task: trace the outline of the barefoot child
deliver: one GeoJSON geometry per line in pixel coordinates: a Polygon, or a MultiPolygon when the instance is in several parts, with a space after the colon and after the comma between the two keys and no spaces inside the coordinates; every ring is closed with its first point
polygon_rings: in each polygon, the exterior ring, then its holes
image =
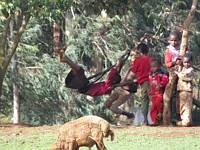
{"type": "Polygon", "coordinates": [[[173,95],[173,92],[176,90],[177,76],[175,73],[175,70],[177,70],[177,65],[179,64],[180,60],[179,56],[180,40],[177,32],[171,32],[168,41],[169,45],[168,45],[166,50],[165,53],[165,64],[169,73],[169,81],[166,87],[163,97],[163,101],[164,105],[163,110],[163,122],[165,125],[169,125],[171,122],[171,99],[173,95]]]}
{"type": "Polygon", "coordinates": [[[148,124],[151,125],[157,125],[159,120],[162,116],[163,108],[163,94],[166,86],[168,82],[168,76],[161,71],[161,63],[159,60],[155,59],[151,62],[151,72],[149,76],[149,84],[150,90],[149,94],[151,102],[151,106],[148,113],[148,124]]]}
{"type": "Polygon", "coordinates": [[[183,59],[183,67],[181,71],[179,72],[175,72],[178,76],[179,78],[177,87],[178,89],[179,98],[180,102],[179,107],[179,112],[181,117],[181,121],[177,122],[177,125],[180,126],[190,126],[192,123],[192,92],[193,90],[192,85],[192,81],[194,77],[193,66],[192,68],[191,61],[191,56],[190,56],[186,54],[183,59]]]}

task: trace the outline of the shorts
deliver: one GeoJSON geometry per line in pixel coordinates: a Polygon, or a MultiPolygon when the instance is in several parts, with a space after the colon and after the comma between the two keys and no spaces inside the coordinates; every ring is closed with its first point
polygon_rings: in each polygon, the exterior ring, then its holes
{"type": "Polygon", "coordinates": [[[83,89],[87,87],[89,83],[89,81],[85,75],[83,68],[80,68],[80,72],[79,70],[78,74],[74,74],[72,70],[71,70],[65,79],[65,85],[67,88],[78,89],[83,89]]]}

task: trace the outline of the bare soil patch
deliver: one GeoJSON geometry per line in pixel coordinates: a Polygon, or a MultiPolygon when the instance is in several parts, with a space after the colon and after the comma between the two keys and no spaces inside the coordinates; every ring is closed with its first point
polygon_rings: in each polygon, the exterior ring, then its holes
{"type": "MultiPolygon", "coordinates": [[[[145,126],[138,127],[128,126],[112,126],[112,129],[113,127],[115,133],[124,132],[124,134],[130,135],[133,136],[150,136],[162,138],[172,138],[188,136],[200,136],[200,126],[190,127],[167,127],[159,126],[155,127],[145,126]]],[[[61,125],[47,126],[48,125],[40,126],[33,126],[25,124],[16,124],[18,125],[10,124],[0,124],[0,134],[3,135],[7,136],[14,135],[22,135],[29,136],[27,135],[47,134],[53,134],[57,135],[60,127],[61,127],[61,125]]]]}

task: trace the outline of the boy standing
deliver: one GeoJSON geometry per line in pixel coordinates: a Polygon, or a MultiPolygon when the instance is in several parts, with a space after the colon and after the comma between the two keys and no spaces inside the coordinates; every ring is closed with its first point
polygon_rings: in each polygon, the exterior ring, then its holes
{"type": "Polygon", "coordinates": [[[149,103],[149,85],[148,83],[151,66],[150,67],[151,61],[151,57],[148,55],[149,49],[147,45],[143,43],[142,43],[138,45],[137,50],[140,54],[139,58],[138,56],[132,63],[131,66],[131,71],[133,78],[136,77],[137,81],[138,85],[139,83],[140,95],[141,95],[140,100],[141,104],[141,108],[144,118],[144,124],[147,124],[147,118],[149,103]]]}
{"type": "Polygon", "coordinates": [[[168,76],[164,73],[161,70],[161,62],[158,60],[154,59],[151,63],[151,72],[149,76],[149,82],[150,90],[149,94],[151,101],[151,106],[148,113],[148,124],[151,125],[157,125],[160,118],[161,118],[163,110],[163,94],[166,86],[168,82],[168,76]]]}

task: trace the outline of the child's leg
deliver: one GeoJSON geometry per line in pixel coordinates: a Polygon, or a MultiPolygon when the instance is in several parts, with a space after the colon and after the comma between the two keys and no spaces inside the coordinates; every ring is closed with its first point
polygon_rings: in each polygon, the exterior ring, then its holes
{"type": "Polygon", "coordinates": [[[150,114],[152,122],[152,124],[155,124],[157,120],[158,109],[157,104],[158,106],[156,96],[152,96],[151,98],[152,102],[152,105],[150,109],[150,114]]]}
{"type": "Polygon", "coordinates": [[[78,74],[79,70],[80,72],[81,67],[77,64],[73,62],[70,58],[65,55],[64,58],[64,62],[65,62],[69,65],[72,70],[74,74],[78,74]]]}
{"type": "Polygon", "coordinates": [[[121,110],[119,107],[120,106],[126,102],[130,96],[130,92],[127,91],[122,89],[123,88],[119,88],[118,91],[119,96],[118,97],[112,104],[110,108],[110,109],[113,113],[125,115],[129,118],[133,118],[134,116],[134,114],[121,110]]]}
{"type": "Polygon", "coordinates": [[[76,74],[77,74],[81,67],[77,64],[72,61],[69,57],[65,55],[65,51],[64,50],[60,50],[59,54],[60,58],[60,61],[64,63],[67,63],[70,67],[75,75],[76,74]]]}
{"type": "Polygon", "coordinates": [[[106,108],[110,108],[113,102],[118,99],[119,95],[118,90],[114,90],[111,94],[108,99],[105,103],[106,104],[104,104],[106,108]]]}
{"type": "Polygon", "coordinates": [[[162,107],[163,103],[163,100],[162,95],[154,95],[156,96],[152,96],[152,103],[151,112],[150,112],[153,123],[158,123],[159,115],[160,114],[163,112],[163,105],[162,107]]]}
{"type": "Polygon", "coordinates": [[[191,125],[192,121],[192,111],[191,113],[192,109],[192,92],[182,91],[181,90],[179,94],[180,100],[180,109],[181,121],[182,119],[181,124],[183,126],[187,126],[191,125]]]}
{"type": "MultiPolygon", "coordinates": [[[[65,83],[66,87],[74,89],[86,89],[89,83],[89,81],[85,75],[84,70],[82,67],[75,63],[70,59],[66,56],[64,58],[64,62],[68,64],[71,68],[71,70],[65,79],[65,83]]],[[[84,93],[83,91],[82,93],[84,93]]]]}
{"type": "Polygon", "coordinates": [[[140,99],[142,112],[144,116],[144,121],[146,125],[147,121],[147,117],[149,106],[149,86],[147,81],[144,82],[144,83],[140,85],[141,90],[140,93],[141,91],[140,95],[141,93],[140,99]]]}

